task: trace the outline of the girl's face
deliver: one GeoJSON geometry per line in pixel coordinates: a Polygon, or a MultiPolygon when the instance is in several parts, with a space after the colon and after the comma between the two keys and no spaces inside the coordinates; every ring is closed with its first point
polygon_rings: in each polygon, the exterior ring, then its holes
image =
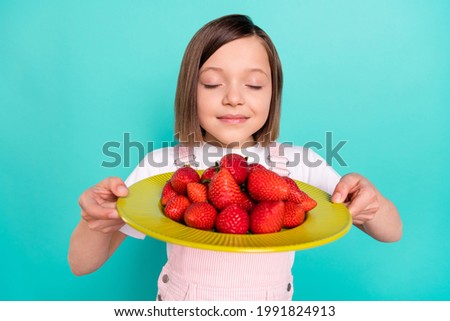
{"type": "Polygon", "coordinates": [[[206,131],[204,138],[206,142],[215,143],[230,147],[242,147],[244,143],[254,142],[253,134],[259,130],[265,123],[269,114],[272,91],[271,71],[267,53],[260,39],[256,37],[248,37],[235,40],[222,46],[204,63],[199,72],[199,78],[197,90],[197,108],[201,127],[206,131]]]}

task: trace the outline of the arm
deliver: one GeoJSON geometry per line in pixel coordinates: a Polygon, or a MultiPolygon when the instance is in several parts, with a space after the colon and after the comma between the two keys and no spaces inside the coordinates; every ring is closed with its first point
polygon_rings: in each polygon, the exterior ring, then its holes
{"type": "Polygon", "coordinates": [[[92,230],[88,227],[87,222],[81,219],[78,225],[75,229],[71,237],[68,258],[71,269],[74,274],[78,276],[94,272],[103,265],[127,236],[118,231],[110,233],[105,233],[92,230]]]}
{"type": "Polygon", "coordinates": [[[83,275],[93,272],[102,266],[127,236],[118,231],[124,223],[120,218],[115,208],[116,203],[118,196],[125,196],[128,192],[123,182],[120,178],[111,177],[104,180],[97,185],[85,191],[80,197],[79,202],[82,209],[81,214],[81,219],[71,236],[68,257],[69,264],[74,275],[83,275]]]}
{"type": "Polygon", "coordinates": [[[360,175],[355,173],[351,173],[342,177],[336,187],[332,197],[332,201],[338,203],[345,202],[353,219],[353,224],[369,235],[378,240],[384,242],[394,242],[400,240],[402,235],[402,223],[398,212],[394,204],[382,195],[369,180],[360,175]]]}

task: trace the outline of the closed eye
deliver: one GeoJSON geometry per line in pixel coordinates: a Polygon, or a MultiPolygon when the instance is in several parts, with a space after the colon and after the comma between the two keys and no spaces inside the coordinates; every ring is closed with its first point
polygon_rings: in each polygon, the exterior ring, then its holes
{"type": "Polygon", "coordinates": [[[263,86],[253,85],[245,85],[248,87],[252,89],[253,89],[257,90],[262,89],[263,86]]]}
{"type": "Polygon", "coordinates": [[[213,89],[218,87],[221,85],[215,84],[203,84],[204,88],[207,89],[213,89]]]}

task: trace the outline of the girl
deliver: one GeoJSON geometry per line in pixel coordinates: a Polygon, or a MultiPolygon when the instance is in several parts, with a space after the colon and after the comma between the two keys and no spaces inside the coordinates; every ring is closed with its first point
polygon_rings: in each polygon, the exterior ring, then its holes
{"type": "MultiPolygon", "coordinates": [[[[196,33],[186,49],[179,76],[175,104],[175,131],[181,147],[160,149],[150,153],[133,172],[125,183],[118,177],[109,177],[84,192],[80,197],[81,219],[71,238],[69,253],[69,263],[74,274],[81,275],[95,271],[111,256],[127,235],[140,238],[145,236],[123,223],[115,209],[117,198],[127,196],[127,187],[145,178],[164,172],[172,172],[185,163],[190,163],[198,169],[204,169],[231,151],[249,157],[249,162],[258,162],[280,173],[313,185],[332,194],[332,202],[345,202],[353,218],[353,224],[377,240],[391,242],[399,240],[402,233],[401,221],[394,205],[382,195],[366,178],[354,173],[341,177],[317,155],[311,151],[300,147],[285,147],[282,151],[278,144],[273,144],[277,138],[279,130],[282,77],[281,65],[275,48],[267,34],[253,23],[248,17],[240,15],[230,15],[211,21],[196,33]],[[302,163],[290,166],[298,156],[307,153],[309,165],[302,163]],[[154,163],[166,165],[156,167],[154,163]]],[[[168,244],[168,262],[163,268],[158,281],[158,300],[291,300],[293,292],[291,270],[294,256],[292,252],[270,253],[233,253],[209,251],[168,244]]]]}

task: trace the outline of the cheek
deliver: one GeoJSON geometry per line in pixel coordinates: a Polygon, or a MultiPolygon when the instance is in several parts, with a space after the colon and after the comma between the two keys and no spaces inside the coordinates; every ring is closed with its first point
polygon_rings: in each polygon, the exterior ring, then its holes
{"type": "Polygon", "coordinates": [[[199,123],[202,128],[206,128],[204,127],[207,126],[208,122],[208,118],[209,118],[211,113],[209,110],[208,105],[204,100],[200,101],[200,99],[197,103],[197,112],[199,123]]]}
{"type": "Polygon", "coordinates": [[[205,96],[199,89],[197,92],[197,112],[199,119],[201,119],[206,110],[205,106],[207,106],[205,96]]]}
{"type": "Polygon", "coordinates": [[[269,113],[271,102],[271,97],[272,93],[270,91],[259,97],[257,102],[255,102],[255,105],[261,115],[268,115],[269,113]]]}
{"type": "Polygon", "coordinates": [[[204,127],[206,120],[205,114],[202,108],[203,107],[198,105],[197,108],[198,120],[201,127],[204,128],[204,127]]]}
{"type": "Polygon", "coordinates": [[[208,111],[207,106],[211,106],[213,101],[213,96],[208,92],[204,90],[198,90],[197,93],[197,109],[200,114],[201,111],[206,112],[208,111]]]}
{"type": "Polygon", "coordinates": [[[259,119],[262,124],[263,125],[267,120],[269,116],[270,106],[264,109],[265,110],[260,111],[259,115],[259,119]]]}

